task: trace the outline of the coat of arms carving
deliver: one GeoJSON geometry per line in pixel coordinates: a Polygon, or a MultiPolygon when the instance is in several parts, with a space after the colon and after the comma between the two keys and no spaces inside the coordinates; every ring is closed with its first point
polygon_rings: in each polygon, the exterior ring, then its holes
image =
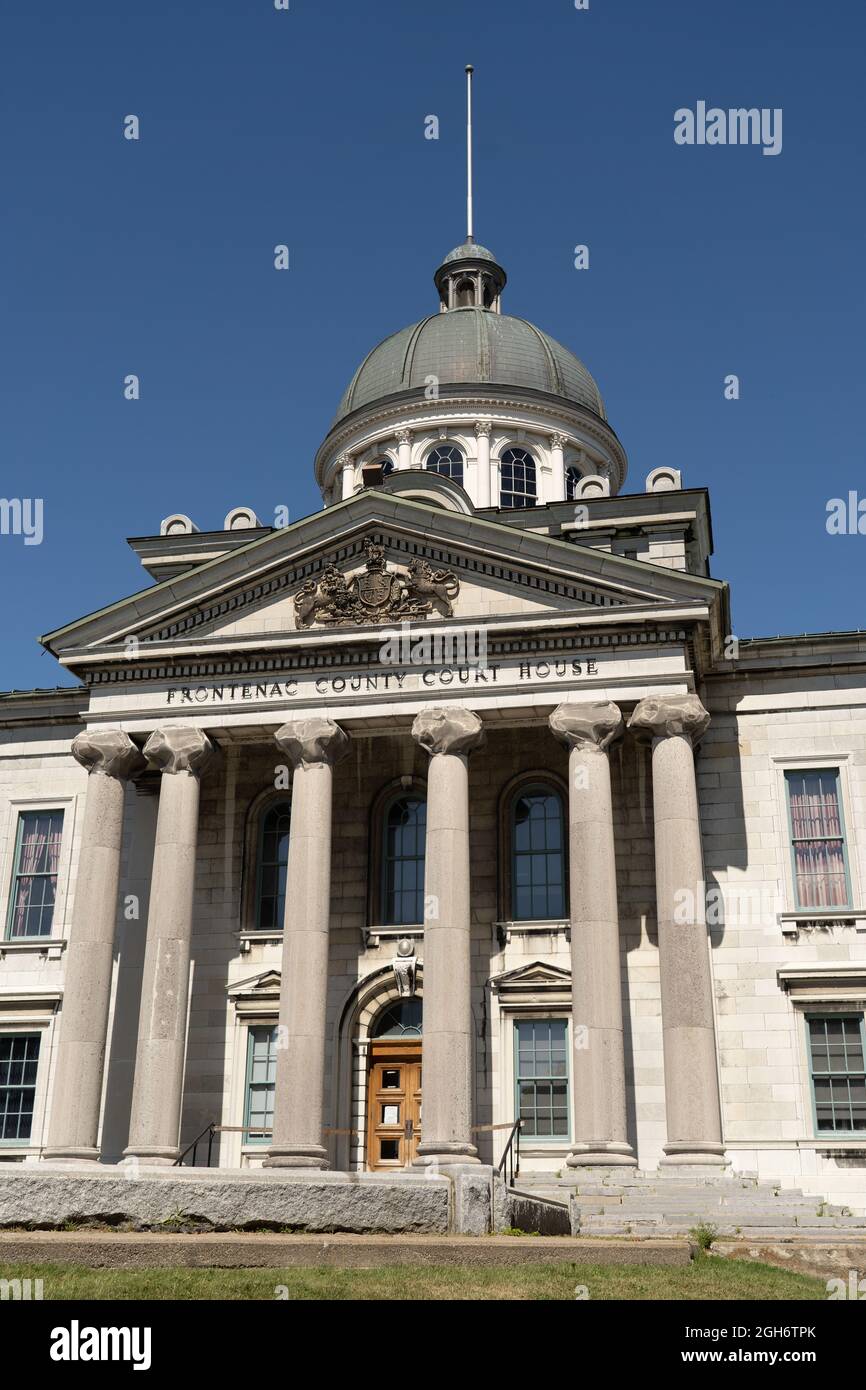
{"type": "Polygon", "coordinates": [[[434,569],[423,559],[413,558],[405,570],[389,568],[382,546],[369,539],[365,541],[366,567],[350,576],[343,575],[334,564],[326,565],[319,580],[307,579],[294,598],[297,626],[303,628],[319,623],[332,626],[366,624],[416,619],[430,614],[434,609],[444,617],[453,617],[453,601],[459,593],[459,581],[453,571],[434,569]]]}

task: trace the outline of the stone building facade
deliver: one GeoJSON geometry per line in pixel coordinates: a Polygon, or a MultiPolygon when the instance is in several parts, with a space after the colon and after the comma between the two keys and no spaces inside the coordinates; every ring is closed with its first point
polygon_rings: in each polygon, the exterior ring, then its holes
{"type": "Polygon", "coordinates": [[[860,633],[732,640],[727,585],[712,577],[709,498],[664,466],[629,493],[626,456],[586,367],[536,327],[501,312],[505,273],[488,250],[467,242],[436,271],[440,311],[378,345],[355,374],[314,465],[325,509],[279,530],[236,507],[221,531],[200,532],[182,515],[132,543],[153,583],[42,640],[77,684],[0,698],[0,1163],[30,1166],[48,1160],[171,1164],[206,1130],[219,1166],[402,1172],[409,1166],[496,1163],[519,1118],[522,1169],[567,1174],[571,1167],[728,1167],[856,1205],[866,1201],[866,640],[860,633]]]}

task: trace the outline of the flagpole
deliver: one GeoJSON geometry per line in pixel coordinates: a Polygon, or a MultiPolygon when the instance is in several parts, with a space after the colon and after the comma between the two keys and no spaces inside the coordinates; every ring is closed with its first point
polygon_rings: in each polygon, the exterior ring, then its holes
{"type": "Polygon", "coordinates": [[[473,197],[472,134],[472,76],[474,69],[472,65],[467,65],[466,69],[467,81],[467,239],[470,243],[474,241],[473,230],[473,197]]]}

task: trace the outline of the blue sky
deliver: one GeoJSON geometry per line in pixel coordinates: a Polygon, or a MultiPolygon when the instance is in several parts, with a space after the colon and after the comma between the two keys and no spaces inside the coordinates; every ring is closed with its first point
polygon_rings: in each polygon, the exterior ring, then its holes
{"type": "Polygon", "coordinates": [[[44,498],[43,544],[0,535],[3,630],[0,689],[63,684],[63,674],[35,636],[142,587],[146,577],[124,538],[155,533],[164,514],[187,511],[202,530],[219,526],[231,506],[250,503],[266,521],[284,504],[295,518],[319,508],[311,462],[355,365],[376,341],[435,307],[432,271],[464,233],[463,64],[475,63],[476,233],[508,269],[505,311],[530,318],[573,349],[596,376],[630,460],[629,492],[662,462],[682,468],[686,484],[710,488],[716,544],[712,573],[732,582],[734,627],[740,636],[866,627],[863,581],[866,537],[826,534],[827,499],[866,489],[861,403],[864,363],[863,9],[847,0],[734,0],[711,7],[688,0],[592,0],[584,13],[569,0],[437,0],[437,4],[296,0],[282,13],[269,0],[5,1],[0,22],[0,159],[4,173],[0,255],[0,496],[44,498]],[[673,138],[675,109],[697,104],[783,108],[783,152],[776,158],[750,147],[677,147],[673,138]],[[139,142],[123,139],[123,118],[133,112],[142,122],[139,142]],[[292,269],[273,270],[274,244],[289,244],[292,269]],[[123,400],[125,374],[140,375],[141,400],[123,400]],[[575,244],[590,246],[590,270],[573,269],[575,244]],[[741,399],[724,400],[726,374],[740,376],[741,399]],[[424,117],[439,116],[440,140],[424,140],[424,117]]]}

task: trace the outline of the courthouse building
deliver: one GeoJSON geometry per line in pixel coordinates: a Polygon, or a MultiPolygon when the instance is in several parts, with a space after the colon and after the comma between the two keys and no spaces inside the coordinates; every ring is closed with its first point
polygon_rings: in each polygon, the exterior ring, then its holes
{"type": "Polygon", "coordinates": [[[593,378],[575,355],[533,324],[505,313],[506,271],[472,240],[452,251],[436,272],[430,315],[374,346],[351,379],[313,465],[324,509],[277,530],[236,506],[216,532],[176,513],[132,544],[149,578],[142,589],[41,639],[75,684],[0,696],[0,1161],[32,1167],[48,1159],[172,1163],[212,1125],[214,1165],[403,1173],[410,1166],[495,1163],[520,1118],[522,1172],[563,1173],[580,1166],[715,1165],[860,1204],[866,1200],[866,634],[838,633],[732,640],[728,586],[711,573],[712,530],[706,489],[684,486],[676,468],[628,462],[593,378]]]}

